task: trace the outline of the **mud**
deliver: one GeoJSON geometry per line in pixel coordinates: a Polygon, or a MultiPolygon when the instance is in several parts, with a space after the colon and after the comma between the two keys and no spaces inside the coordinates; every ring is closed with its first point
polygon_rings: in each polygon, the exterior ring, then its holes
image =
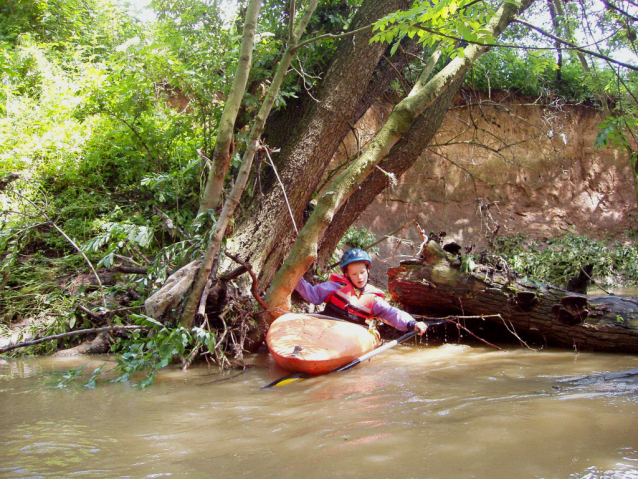
{"type": "MultiPolygon", "coordinates": [[[[447,240],[483,248],[491,236],[517,233],[541,239],[571,233],[590,236],[595,239],[631,240],[638,228],[635,179],[626,153],[609,148],[595,149],[594,144],[602,113],[591,105],[567,105],[556,102],[548,104],[522,98],[514,98],[503,92],[477,97],[466,91],[460,93],[435,139],[434,144],[425,151],[419,160],[395,185],[379,196],[362,215],[355,225],[367,227],[380,238],[415,220],[427,233],[445,231],[447,240]]],[[[375,282],[385,284],[387,268],[397,265],[402,256],[415,254],[421,239],[413,224],[394,234],[394,239],[383,243],[372,276],[375,282]],[[412,248],[398,241],[400,237],[413,243],[412,248]]],[[[358,125],[359,144],[366,143],[390,112],[390,105],[377,105],[358,125]]],[[[350,154],[360,146],[352,135],[343,145],[350,154]]]]}

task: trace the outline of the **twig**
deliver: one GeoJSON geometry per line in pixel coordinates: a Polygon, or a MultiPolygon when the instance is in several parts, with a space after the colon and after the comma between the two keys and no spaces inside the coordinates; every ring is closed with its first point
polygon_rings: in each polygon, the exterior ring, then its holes
{"type": "Polygon", "coordinates": [[[204,167],[208,167],[210,170],[212,166],[212,161],[205,155],[201,149],[197,149],[196,151],[199,155],[204,161],[204,167]]]}
{"type": "Polygon", "coordinates": [[[205,312],[207,299],[210,292],[212,285],[213,280],[210,277],[207,282],[199,302],[198,308],[195,316],[199,318],[205,318],[206,316],[205,312]]]}
{"type": "Polygon", "coordinates": [[[87,308],[81,305],[77,305],[77,309],[81,310],[82,311],[92,318],[96,320],[103,320],[104,318],[100,315],[97,314],[93,312],[87,308]]]}
{"type": "Polygon", "coordinates": [[[586,275],[589,280],[593,283],[600,289],[608,295],[615,296],[614,293],[612,293],[606,290],[595,281],[582,267],[583,266],[579,266],[580,270],[586,275]]]}
{"type": "Polygon", "coordinates": [[[278,174],[277,170],[273,161],[270,155],[269,149],[263,142],[260,146],[266,153],[268,159],[278,181],[282,190],[284,197],[291,219],[293,223],[293,226],[297,235],[299,234],[299,232],[288,200],[284,186],[278,174]]]}
{"type": "Polygon", "coordinates": [[[54,221],[52,221],[46,212],[32,201],[31,200],[16,192],[15,193],[16,195],[30,203],[34,207],[35,207],[46,220],[52,226],[78,251],[85,261],[89,266],[93,273],[99,285],[103,303],[105,309],[109,309],[108,308],[105,295],[103,286],[101,281],[97,272],[82,250],[79,247],[64,231],[60,229],[54,221]]]}
{"type": "Polygon", "coordinates": [[[205,313],[206,307],[206,303],[211,289],[217,273],[219,261],[219,255],[217,255],[215,259],[207,282],[201,296],[195,316],[197,318],[208,319],[205,313]]]}
{"type": "Polygon", "coordinates": [[[177,230],[182,237],[191,244],[193,244],[193,240],[178,226],[175,225],[170,217],[155,206],[153,206],[154,211],[164,220],[165,226],[169,229],[173,229],[177,230]]]}
{"type": "Polygon", "coordinates": [[[127,247],[131,249],[135,252],[145,261],[147,265],[151,265],[152,263],[139,249],[137,246],[130,241],[127,240],[127,247]]]}
{"type": "Polygon", "coordinates": [[[458,328],[462,329],[477,339],[492,347],[501,351],[507,351],[502,348],[491,343],[481,338],[475,334],[470,330],[464,326],[460,324],[460,319],[493,319],[498,318],[502,320],[502,317],[499,313],[494,315],[486,315],[464,316],[449,316],[441,318],[429,317],[416,315],[412,315],[416,318],[431,320],[447,320],[451,323],[455,324],[458,328]]]}
{"type": "Polygon", "coordinates": [[[508,319],[509,325],[506,323],[505,319],[501,317],[503,324],[510,334],[511,334],[518,339],[520,343],[526,347],[528,349],[534,351],[538,351],[531,347],[517,334],[513,325],[511,321],[509,320],[508,319]]]}
{"type": "Polygon", "coordinates": [[[219,280],[225,282],[231,281],[232,280],[240,276],[249,270],[244,266],[240,266],[229,272],[223,274],[219,276],[219,280]]]}
{"type": "Polygon", "coordinates": [[[115,254],[114,257],[121,260],[129,263],[135,265],[133,266],[140,267],[141,269],[142,265],[141,264],[135,261],[131,258],[121,255],[115,254]]]}
{"type": "Polygon", "coordinates": [[[334,40],[356,35],[357,34],[372,29],[374,25],[371,24],[355,30],[342,34],[326,34],[315,37],[308,40],[300,44],[294,49],[297,50],[305,46],[314,42],[321,41],[327,39],[332,39],[334,40]]]}
{"type": "Polygon", "coordinates": [[[379,240],[371,244],[367,245],[362,249],[367,250],[388,239],[398,232],[405,229],[408,226],[414,222],[416,220],[412,220],[410,221],[391,232],[385,235],[379,240]]]}
{"type": "Polygon", "coordinates": [[[197,355],[200,351],[202,346],[201,343],[196,346],[188,357],[187,359],[182,359],[182,366],[181,370],[186,371],[191,365],[193,361],[197,355]]]}
{"type": "MultiPolygon", "coordinates": [[[[134,310],[141,309],[145,307],[144,305],[138,305],[140,306],[128,307],[120,308],[108,311],[110,312],[108,313],[115,313],[129,311],[134,310]]],[[[130,293],[135,293],[131,290],[127,291],[130,293]]]]}
{"type": "Polygon", "coordinates": [[[251,291],[258,303],[265,311],[269,311],[269,307],[263,300],[260,296],[258,292],[258,280],[250,265],[236,257],[232,255],[225,251],[226,256],[227,256],[233,260],[246,268],[248,272],[251,276],[253,280],[251,291]]]}
{"type": "Polygon", "coordinates": [[[95,328],[73,331],[50,336],[31,341],[16,344],[1,348],[0,349],[0,354],[2,354],[12,350],[37,344],[48,341],[79,335],[97,333],[108,331],[127,330],[147,329],[147,326],[138,325],[124,326],[118,325],[116,326],[108,326],[99,328],[95,328]]]}
{"type": "Polygon", "coordinates": [[[218,382],[224,381],[231,380],[243,374],[251,367],[250,365],[246,365],[242,371],[237,374],[227,378],[224,378],[197,384],[197,386],[202,386],[218,382]]]}
{"type": "MultiPolygon", "coordinates": [[[[144,300],[143,297],[134,290],[131,288],[129,288],[127,292],[134,300],[138,301],[142,301],[144,300]]],[[[133,308],[125,308],[128,309],[136,309],[137,307],[133,308]]],[[[116,311],[121,311],[119,310],[113,310],[116,311]]]]}

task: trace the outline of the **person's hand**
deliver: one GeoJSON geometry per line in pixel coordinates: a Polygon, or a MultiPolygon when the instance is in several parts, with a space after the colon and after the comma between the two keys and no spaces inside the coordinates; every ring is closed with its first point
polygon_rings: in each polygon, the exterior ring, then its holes
{"type": "Polygon", "coordinates": [[[424,322],[420,321],[422,322],[417,322],[415,325],[415,329],[418,329],[420,332],[417,334],[422,335],[427,331],[427,326],[424,322]]]}

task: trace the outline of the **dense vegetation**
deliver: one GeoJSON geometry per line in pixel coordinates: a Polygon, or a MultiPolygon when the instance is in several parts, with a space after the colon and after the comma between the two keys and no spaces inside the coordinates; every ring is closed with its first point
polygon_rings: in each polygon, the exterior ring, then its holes
{"type": "MultiPolygon", "coordinates": [[[[178,2],[154,1],[156,21],[144,25],[109,0],[52,0],[48,2],[11,0],[0,7],[0,195],[2,218],[0,225],[0,330],[8,333],[9,325],[28,319],[29,334],[40,336],[94,326],[100,317],[115,325],[137,321],[157,330],[151,342],[138,332],[129,339],[118,338],[112,348],[124,351],[122,369],[124,379],[137,370],[156,370],[177,355],[188,358],[194,347],[206,346],[214,363],[225,365],[242,356],[237,343],[205,329],[170,329],[139,314],[142,301],[163,284],[168,274],[201,255],[217,218],[213,212],[197,215],[201,190],[216,137],[217,127],[236,67],[243,21],[223,16],[219,1],[182,0],[178,2]],[[97,281],[91,269],[109,271],[97,281]],[[86,306],[94,315],[83,312],[77,305],[86,306]],[[122,267],[137,268],[130,275],[122,267]]],[[[598,146],[623,147],[634,164],[635,99],[630,95],[636,71],[623,71],[620,76],[602,62],[592,71],[585,68],[576,54],[564,51],[559,64],[554,50],[493,49],[476,64],[465,81],[469,89],[505,89],[547,101],[590,102],[609,109],[609,116],[602,126],[598,146]]],[[[538,279],[562,284],[585,261],[596,263],[595,276],[604,281],[637,282],[638,255],[631,246],[614,247],[574,237],[540,248],[508,243],[513,264],[538,279]]],[[[245,144],[249,124],[255,114],[284,43],[286,2],[267,1],[257,31],[253,68],[236,127],[234,162],[226,181],[232,185],[245,144]]],[[[287,102],[311,91],[325,68],[325,60],[334,48],[334,40],[328,39],[302,50],[277,96],[274,108],[283,108],[287,102]]],[[[323,1],[308,27],[313,33],[343,32],[360,1],[323,1]]],[[[636,30],[620,13],[600,13],[598,29],[615,31],[606,48],[632,48],[636,30]]],[[[232,304],[229,322],[252,311],[252,298],[238,297],[232,304]]],[[[529,31],[519,26],[500,40],[510,44],[529,37],[529,31]]],[[[48,341],[27,352],[51,353],[63,345],[48,341]]],[[[392,87],[399,98],[407,92],[399,80],[392,87]]],[[[573,37],[573,31],[561,26],[563,37],[573,37]]],[[[405,72],[406,82],[414,82],[410,67],[405,72]]]]}

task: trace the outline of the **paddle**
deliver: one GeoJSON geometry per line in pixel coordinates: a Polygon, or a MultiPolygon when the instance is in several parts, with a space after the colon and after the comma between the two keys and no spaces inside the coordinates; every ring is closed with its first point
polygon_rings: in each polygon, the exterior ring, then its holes
{"type": "MultiPolygon", "coordinates": [[[[326,374],[345,371],[376,355],[388,350],[403,342],[419,333],[418,328],[394,340],[390,341],[375,349],[365,354],[345,365],[330,371],[326,374]]],[[[278,379],[262,387],[261,389],[269,388],[275,386],[281,386],[311,377],[310,375],[300,372],[296,372],[278,379]]],[[[437,326],[449,322],[446,320],[427,324],[428,328],[433,326],[437,326]]]]}

